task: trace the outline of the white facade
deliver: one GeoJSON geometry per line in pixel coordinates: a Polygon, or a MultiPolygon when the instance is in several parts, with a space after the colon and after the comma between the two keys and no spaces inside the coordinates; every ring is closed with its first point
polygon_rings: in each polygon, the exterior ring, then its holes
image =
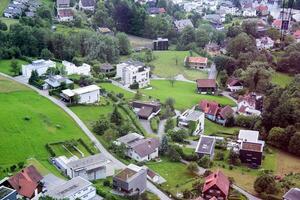
{"type": "Polygon", "coordinates": [[[70,62],[66,61],[62,61],[63,66],[64,66],[67,73],[67,75],[77,74],[78,75],[90,75],[91,67],[91,66],[85,63],[83,63],[83,65],[78,67],[74,64],[70,62]]]}
{"type": "Polygon", "coordinates": [[[246,17],[255,17],[256,15],[256,10],[252,8],[247,8],[249,9],[244,9],[243,12],[243,16],[246,17]]]}
{"type": "Polygon", "coordinates": [[[155,152],[152,153],[143,157],[139,156],[133,149],[128,149],[127,156],[128,156],[132,159],[136,160],[138,162],[149,161],[151,160],[159,157],[158,151],[158,147],[157,149],[156,147],[155,152]]]}
{"type": "Polygon", "coordinates": [[[27,78],[30,78],[32,71],[36,70],[39,76],[40,76],[46,73],[47,69],[52,67],[56,67],[56,63],[50,60],[46,60],[40,59],[42,60],[37,60],[32,62],[32,64],[24,65],[22,65],[22,75],[27,78]]]}
{"type": "Polygon", "coordinates": [[[243,89],[243,86],[242,85],[238,86],[231,86],[228,84],[227,83],[227,87],[231,92],[235,92],[243,89]]]}
{"type": "Polygon", "coordinates": [[[62,91],[62,95],[68,99],[71,99],[73,96],[78,95],[79,98],[78,103],[79,104],[88,104],[95,103],[99,102],[100,98],[100,88],[96,85],[91,85],[86,87],[78,88],[73,90],[67,89],[62,91]]]}
{"type": "Polygon", "coordinates": [[[128,87],[136,82],[138,83],[140,88],[146,87],[149,83],[150,85],[150,68],[145,66],[144,65],[143,63],[132,61],[126,61],[128,62],[121,63],[117,65],[116,73],[116,77],[121,78],[121,82],[124,86],[128,87]]]}
{"type": "Polygon", "coordinates": [[[80,0],[79,3],[79,9],[82,10],[87,10],[94,11],[95,10],[95,6],[85,6],[82,4],[82,0],[80,0]]]}
{"type": "Polygon", "coordinates": [[[274,41],[269,37],[261,37],[263,38],[256,39],[256,45],[259,50],[265,49],[269,49],[273,47],[274,45],[274,41]]]}
{"type": "Polygon", "coordinates": [[[249,102],[244,100],[239,102],[238,103],[238,111],[242,108],[243,110],[243,106],[245,110],[244,112],[240,112],[238,113],[246,116],[249,116],[254,115],[259,116],[261,115],[261,111],[260,111],[255,108],[255,104],[251,105],[253,104],[249,104],[249,102]]]}
{"type": "Polygon", "coordinates": [[[178,119],[178,125],[181,126],[187,127],[191,121],[196,123],[196,127],[193,133],[193,135],[198,135],[204,132],[204,129],[205,115],[203,112],[194,110],[194,107],[193,109],[187,110],[180,115],[178,119]]]}

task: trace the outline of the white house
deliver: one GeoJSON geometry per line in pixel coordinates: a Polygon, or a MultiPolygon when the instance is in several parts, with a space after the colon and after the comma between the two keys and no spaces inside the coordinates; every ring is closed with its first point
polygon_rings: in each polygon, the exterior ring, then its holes
{"type": "Polygon", "coordinates": [[[150,82],[150,68],[145,66],[144,63],[137,61],[128,61],[116,65],[116,76],[117,78],[121,78],[121,83],[126,86],[128,87],[133,84],[136,83],[138,83],[140,88],[146,87],[150,82]]]}
{"type": "Polygon", "coordinates": [[[273,40],[269,37],[266,36],[261,38],[256,39],[256,45],[259,50],[265,49],[269,49],[273,47],[274,45],[274,40],[273,40]]]}
{"type": "Polygon", "coordinates": [[[257,95],[252,93],[242,96],[240,96],[238,100],[238,105],[237,112],[240,114],[248,116],[254,115],[259,116],[261,115],[261,110],[260,105],[262,105],[262,102],[263,98],[261,95],[257,95]]]}
{"type": "Polygon", "coordinates": [[[71,89],[62,90],[62,92],[61,97],[70,102],[71,102],[73,97],[77,95],[79,98],[77,103],[80,104],[87,104],[96,103],[99,101],[100,97],[100,88],[96,85],[91,85],[84,87],[71,90],[71,89]]]}
{"type": "Polygon", "coordinates": [[[70,8],[66,8],[64,9],[58,9],[57,12],[57,17],[58,21],[62,22],[71,21],[74,19],[74,13],[72,9],[70,8]]]}
{"type": "Polygon", "coordinates": [[[243,89],[243,85],[241,81],[239,79],[235,78],[229,78],[226,84],[227,85],[227,89],[232,92],[235,92],[243,89]]]}
{"type": "Polygon", "coordinates": [[[199,111],[198,111],[193,108],[193,109],[186,110],[186,111],[181,114],[178,118],[178,124],[179,126],[188,127],[191,122],[194,122],[195,124],[195,129],[193,133],[193,135],[198,135],[204,132],[204,127],[205,115],[203,112],[199,111]]]}
{"type": "Polygon", "coordinates": [[[79,0],[79,9],[81,10],[85,10],[94,11],[96,3],[95,0],[79,0]]]}
{"type": "Polygon", "coordinates": [[[31,63],[33,64],[22,65],[22,75],[27,78],[30,78],[32,71],[36,70],[39,76],[45,74],[48,68],[55,67],[56,67],[56,63],[50,60],[46,60],[42,59],[40,60],[36,60],[31,63]]]}
{"type": "Polygon", "coordinates": [[[90,181],[101,179],[114,175],[114,169],[112,161],[108,159],[102,153],[90,156],[79,159],[75,156],[71,157],[72,158],[67,158],[64,156],[60,156],[52,160],[53,164],[66,175],[71,178],[73,178],[79,176],[90,181]]]}
{"type": "Polygon", "coordinates": [[[73,84],[73,81],[72,81],[65,77],[63,77],[60,75],[56,75],[52,76],[49,76],[45,81],[45,85],[44,83],[43,89],[47,89],[56,88],[60,87],[62,83],[65,83],[67,85],[73,84]]]}
{"type": "Polygon", "coordinates": [[[55,199],[61,199],[76,200],[74,199],[88,200],[92,199],[96,197],[96,190],[93,186],[92,183],[78,176],[66,182],[61,185],[59,185],[53,189],[47,192],[45,195],[49,196],[55,199]]]}
{"type": "Polygon", "coordinates": [[[78,75],[90,75],[91,67],[91,66],[85,63],[84,62],[82,66],[78,66],[78,67],[74,64],[70,62],[66,61],[62,61],[63,66],[64,66],[67,73],[67,75],[77,74],[78,75]]]}
{"type": "Polygon", "coordinates": [[[256,15],[256,10],[253,8],[247,8],[243,10],[243,16],[246,17],[255,17],[256,15]]]}

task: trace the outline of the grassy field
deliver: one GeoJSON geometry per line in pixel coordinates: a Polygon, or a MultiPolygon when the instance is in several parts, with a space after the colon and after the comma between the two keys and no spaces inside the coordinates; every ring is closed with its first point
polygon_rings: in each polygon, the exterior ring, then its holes
{"type": "Polygon", "coordinates": [[[92,31],[91,29],[85,28],[69,27],[61,24],[57,24],[56,27],[56,31],[57,33],[61,33],[67,35],[69,35],[73,33],[77,33],[83,31],[92,31]]]}
{"type": "Polygon", "coordinates": [[[128,35],[128,38],[132,47],[134,48],[139,47],[147,47],[152,48],[152,40],[150,39],[139,37],[131,35],[128,35]]]}
{"type": "Polygon", "coordinates": [[[276,84],[282,87],[284,87],[291,83],[294,78],[294,77],[287,74],[285,74],[280,72],[276,72],[272,74],[272,83],[276,84]]]}
{"type": "Polygon", "coordinates": [[[0,150],[1,154],[0,163],[1,168],[8,167],[19,162],[26,162],[27,159],[31,158],[35,158],[43,165],[47,168],[53,169],[48,161],[49,155],[45,147],[45,143],[51,143],[55,142],[82,138],[87,144],[91,144],[91,143],[82,131],[68,115],[48,100],[35,92],[6,78],[0,77],[0,130],[0,135],[1,139],[0,144],[0,150]],[[26,121],[25,117],[29,118],[26,121]]]}
{"type": "MultiPolygon", "coordinates": [[[[11,76],[13,75],[11,71],[10,72],[11,66],[10,68],[11,62],[13,60],[9,59],[6,59],[8,60],[0,60],[0,72],[4,73],[8,75],[12,75],[11,76]]],[[[24,64],[28,64],[27,62],[19,59],[16,59],[21,69],[21,65],[24,64]]]]}
{"type": "Polygon", "coordinates": [[[3,17],[0,17],[0,21],[4,22],[8,27],[9,29],[10,25],[15,24],[20,22],[16,19],[7,18],[3,17]]]}
{"type": "Polygon", "coordinates": [[[124,94],[125,99],[131,99],[133,98],[135,94],[131,92],[125,90],[121,88],[110,83],[101,83],[98,85],[102,88],[103,88],[108,91],[112,92],[116,93],[114,94],[120,93],[124,94]]]}
{"type": "Polygon", "coordinates": [[[195,80],[201,78],[207,78],[207,72],[203,72],[198,70],[187,69],[184,65],[184,61],[185,57],[190,55],[188,51],[154,51],[154,56],[155,54],[156,59],[149,63],[155,66],[154,70],[153,71],[154,74],[160,77],[168,78],[169,77],[173,77],[179,74],[181,74],[186,78],[191,80],[195,80]],[[176,65],[176,61],[177,59],[177,63],[176,65]]]}
{"type": "Polygon", "coordinates": [[[0,0],[0,16],[2,16],[4,11],[6,8],[10,1],[11,0],[0,0]]]}
{"type": "Polygon", "coordinates": [[[220,96],[207,95],[203,95],[196,93],[196,84],[194,83],[190,83],[181,81],[177,81],[175,82],[173,88],[169,81],[165,80],[152,80],[151,83],[152,89],[143,89],[142,92],[147,95],[151,96],[151,97],[159,99],[163,102],[168,98],[170,97],[175,99],[175,106],[176,108],[181,110],[189,108],[199,103],[199,101],[204,99],[209,100],[213,100],[223,105],[229,105],[234,106],[234,102],[226,97],[220,96]]]}
{"type": "Polygon", "coordinates": [[[237,127],[225,127],[216,123],[213,122],[207,119],[205,119],[205,126],[204,131],[206,135],[217,134],[217,135],[223,133],[224,133],[231,135],[235,135],[233,134],[241,128],[237,127]]]}

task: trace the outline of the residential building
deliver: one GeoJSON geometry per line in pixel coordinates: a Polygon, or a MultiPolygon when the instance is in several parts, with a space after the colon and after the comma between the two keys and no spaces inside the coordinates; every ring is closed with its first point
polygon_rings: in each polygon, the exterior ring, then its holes
{"type": "Polygon", "coordinates": [[[40,60],[36,60],[31,63],[33,64],[22,65],[22,75],[27,78],[30,78],[32,71],[36,70],[39,76],[40,76],[46,73],[48,69],[48,68],[55,67],[56,67],[56,63],[50,60],[46,60],[42,59],[40,60]]]}
{"type": "Polygon", "coordinates": [[[107,159],[103,153],[102,153],[90,156],[79,159],[78,158],[73,156],[69,159],[64,156],[61,156],[53,159],[52,161],[56,167],[69,177],[72,178],[79,176],[87,180],[91,181],[99,179],[103,179],[107,177],[115,175],[114,174],[114,168],[111,160],[107,159]]]}
{"type": "Polygon", "coordinates": [[[95,6],[96,4],[95,0],[79,0],[79,9],[81,10],[88,11],[86,10],[90,11],[94,11],[95,10],[95,6]]]}
{"type": "Polygon", "coordinates": [[[5,186],[0,186],[0,200],[17,200],[17,194],[16,190],[9,188],[5,186]]]}
{"type": "Polygon", "coordinates": [[[60,185],[49,191],[47,191],[46,195],[51,197],[55,199],[61,199],[76,200],[74,199],[87,200],[94,199],[96,196],[96,190],[93,186],[92,183],[79,176],[74,178],[70,180],[61,185],[60,185]]]}
{"type": "Polygon", "coordinates": [[[193,109],[189,109],[182,113],[178,118],[178,124],[179,126],[188,127],[192,123],[194,123],[195,127],[193,134],[194,135],[198,135],[203,133],[204,131],[205,114],[203,112],[196,110],[194,109],[196,108],[191,108],[193,109]]]}
{"type": "Polygon", "coordinates": [[[105,63],[101,65],[100,68],[100,72],[105,74],[115,72],[115,68],[110,64],[109,63],[105,63]]]}
{"type": "Polygon", "coordinates": [[[73,81],[72,81],[65,77],[63,77],[60,75],[53,75],[55,76],[50,75],[45,81],[45,85],[44,83],[43,89],[54,89],[60,87],[63,82],[64,84],[65,82],[66,86],[73,84],[73,81]]]}
{"type": "Polygon", "coordinates": [[[184,28],[189,27],[195,28],[194,27],[192,21],[189,19],[185,19],[181,20],[175,20],[174,22],[175,28],[177,32],[181,32],[184,28]]]}
{"type": "Polygon", "coordinates": [[[232,77],[228,79],[226,85],[227,85],[227,89],[231,92],[235,92],[243,89],[243,85],[242,81],[239,80],[239,79],[232,77]]]}
{"type": "Polygon", "coordinates": [[[114,34],[112,30],[106,27],[100,27],[96,30],[101,34],[105,35],[109,35],[113,36],[114,34]]]}
{"type": "Polygon", "coordinates": [[[298,188],[291,188],[289,191],[284,194],[283,199],[284,200],[299,200],[300,198],[300,189],[298,188]]]}
{"type": "Polygon", "coordinates": [[[70,0],[57,0],[56,4],[56,8],[59,9],[63,9],[71,7],[70,6],[70,0]]]}
{"type": "Polygon", "coordinates": [[[217,90],[217,84],[215,79],[197,79],[196,81],[197,85],[197,89],[198,93],[204,94],[208,94],[209,93],[214,94],[217,90]]]}
{"type": "Polygon", "coordinates": [[[67,73],[67,75],[77,74],[78,75],[85,75],[89,76],[91,71],[91,66],[85,63],[82,64],[82,66],[77,66],[74,64],[70,62],[66,61],[62,61],[63,66],[64,66],[67,73]]]}
{"type": "Polygon", "coordinates": [[[296,30],[293,34],[293,36],[296,41],[296,42],[300,42],[300,29],[296,30]]]}
{"type": "Polygon", "coordinates": [[[208,65],[207,66],[208,62],[208,59],[205,57],[197,56],[199,57],[192,57],[190,56],[185,58],[185,65],[191,68],[196,69],[207,69],[208,65]]]}
{"type": "Polygon", "coordinates": [[[249,116],[253,115],[260,116],[261,114],[263,103],[263,98],[262,96],[255,93],[250,93],[243,96],[239,96],[238,101],[238,105],[237,112],[240,114],[244,115],[249,116]]]}
{"type": "Polygon", "coordinates": [[[230,182],[228,178],[222,172],[218,170],[218,171],[211,174],[205,178],[205,182],[202,191],[202,195],[204,200],[209,200],[213,199],[220,200],[225,200],[228,198],[230,186],[230,182]]]}
{"type": "Polygon", "coordinates": [[[209,156],[211,160],[214,156],[214,149],[216,141],[216,138],[212,136],[200,135],[200,136],[195,152],[201,157],[205,156],[209,156]]]}
{"type": "Polygon", "coordinates": [[[280,30],[282,26],[282,20],[280,19],[274,19],[274,21],[272,23],[272,27],[277,29],[280,30]]]}
{"type": "Polygon", "coordinates": [[[140,119],[143,119],[148,120],[155,116],[159,113],[161,109],[161,105],[160,103],[155,101],[147,102],[137,101],[133,101],[132,104],[131,104],[134,110],[140,119]]]}
{"type": "Polygon", "coordinates": [[[270,49],[274,47],[274,39],[273,41],[270,37],[264,36],[266,37],[263,37],[256,39],[256,45],[258,49],[259,50],[266,49],[270,49]]]}
{"type": "Polygon", "coordinates": [[[138,134],[134,133],[130,133],[126,135],[121,137],[116,140],[115,144],[120,145],[125,145],[126,149],[124,153],[125,153],[125,155],[139,162],[140,162],[148,161],[159,157],[158,156],[159,140],[155,138],[145,138],[142,136],[138,134]]]}
{"type": "Polygon", "coordinates": [[[265,16],[269,15],[270,12],[269,11],[268,6],[264,5],[260,5],[256,7],[256,12],[257,16],[265,16]]]}
{"type": "Polygon", "coordinates": [[[62,22],[71,21],[74,19],[74,13],[72,9],[70,8],[65,8],[63,9],[58,9],[57,12],[57,17],[58,21],[62,22]]]}
{"type": "Polygon", "coordinates": [[[153,50],[157,50],[161,51],[164,50],[168,50],[168,39],[166,38],[159,38],[155,40],[153,40],[153,50]]]}
{"type": "Polygon", "coordinates": [[[141,88],[146,87],[149,83],[150,85],[150,68],[145,66],[144,63],[137,61],[133,61],[129,60],[129,61],[118,64],[117,63],[116,72],[117,70],[116,76],[117,78],[121,78],[121,82],[124,86],[129,87],[134,84],[137,83],[140,89],[141,88]]]}
{"type": "Polygon", "coordinates": [[[238,143],[240,143],[244,141],[247,142],[258,142],[259,140],[258,141],[259,136],[259,132],[258,131],[246,130],[240,130],[239,132],[238,139],[238,143]]]}
{"type": "Polygon", "coordinates": [[[141,194],[146,191],[147,185],[147,171],[144,169],[139,170],[138,172],[133,170],[129,168],[126,168],[113,177],[113,188],[119,192],[121,192],[129,196],[136,194],[141,194]]]}
{"type": "Polygon", "coordinates": [[[85,87],[77,88],[72,90],[70,89],[62,90],[61,97],[65,100],[70,103],[73,103],[75,101],[74,103],[82,104],[90,104],[99,102],[100,98],[100,88],[96,85],[90,85],[85,87]],[[74,99],[74,98],[78,98],[79,99],[74,99]]]}
{"type": "Polygon", "coordinates": [[[43,178],[42,176],[33,165],[30,165],[14,175],[10,177],[4,185],[15,190],[17,193],[19,195],[26,198],[33,199],[31,198],[36,198],[42,190],[42,185],[41,181],[43,178]]]}

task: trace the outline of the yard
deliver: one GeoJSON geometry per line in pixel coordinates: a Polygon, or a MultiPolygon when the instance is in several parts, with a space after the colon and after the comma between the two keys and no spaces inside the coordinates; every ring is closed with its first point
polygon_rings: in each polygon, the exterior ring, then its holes
{"type": "Polygon", "coordinates": [[[284,87],[291,83],[294,78],[293,76],[283,73],[279,72],[274,72],[272,75],[272,83],[276,84],[282,87],[284,87]]]}
{"type": "Polygon", "coordinates": [[[143,93],[154,98],[160,99],[161,102],[164,102],[167,98],[172,97],[175,101],[175,108],[181,110],[183,110],[191,107],[199,103],[200,100],[205,100],[203,99],[216,101],[219,103],[223,105],[228,105],[233,106],[235,105],[233,101],[227,98],[222,96],[204,95],[198,94],[196,91],[196,84],[194,83],[185,82],[181,81],[175,81],[173,88],[170,82],[166,80],[152,80],[151,83],[152,89],[143,89],[142,92],[143,93]]]}
{"type": "Polygon", "coordinates": [[[205,119],[205,125],[204,132],[206,135],[210,135],[212,134],[223,137],[228,135],[230,136],[235,134],[235,132],[238,132],[240,128],[238,127],[225,127],[216,123],[213,122],[207,119],[205,119]]]}
{"type": "Polygon", "coordinates": [[[195,80],[201,78],[207,78],[208,74],[207,72],[199,71],[200,70],[187,69],[184,65],[184,61],[185,57],[190,55],[188,51],[154,51],[155,60],[149,63],[154,66],[153,74],[154,74],[160,77],[166,78],[175,76],[181,74],[186,78],[190,80],[195,80]]]}
{"type": "Polygon", "coordinates": [[[10,1],[11,0],[0,0],[0,16],[2,16],[4,11],[6,8],[10,1]]]}
{"type": "Polygon", "coordinates": [[[125,90],[121,88],[110,83],[100,83],[99,87],[100,85],[100,89],[101,88],[105,89],[106,91],[113,92],[116,94],[120,93],[124,94],[125,99],[131,99],[133,98],[135,94],[131,92],[125,90]]]}
{"type": "Polygon", "coordinates": [[[131,35],[128,35],[128,38],[130,42],[132,47],[134,48],[141,47],[147,47],[151,48],[152,46],[152,40],[150,39],[139,37],[131,35]]]}
{"type": "Polygon", "coordinates": [[[49,156],[50,156],[45,147],[46,143],[51,143],[73,139],[77,139],[82,138],[89,146],[91,143],[88,138],[68,115],[48,100],[28,88],[1,76],[0,78],[0,131],[0,135],[1,139],[0,144],[0,150],[1,154],[0,165],[3,169],[21,162],[26,162],[27,159],[34,158],[46,168],[52,170],[54,169],[48,161],[49,156]]]}
{"type": "MultiPolygon", "coordinates": [[[[0,60],[0,72],[4,73],[8,75],[12,75],[11,76],[13,75],[11,71],[10,72],[11,68],[11,61],[13,60],[9,59],[4,59],[6,60],[0,60]]],[[[21,70],[21,65],[24,64],[28,64],[27,62],[19,59],[16,59],[16,61],[17,61],[20,68],[21,70]]]]}

